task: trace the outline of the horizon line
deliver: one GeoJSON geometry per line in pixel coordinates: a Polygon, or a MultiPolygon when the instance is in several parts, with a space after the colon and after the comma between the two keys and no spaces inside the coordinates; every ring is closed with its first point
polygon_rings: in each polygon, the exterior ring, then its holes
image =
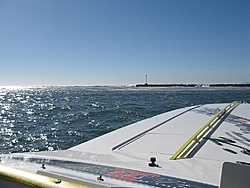
{"type": "Polygon", "coordinates": [[[243,82],[239,83],[235,82],[237,83],[146,83],[128,84],[102,84],[84,85],[80,85],[68,84],[62,85],[64,84],[58,84],[52,85],[48,84],[48,85],[43,84],[39,85],[0,85],[0,88],[9,87],[44,87],[79,87],[83,86],[90,87],[119,87],[130,86],[130,87],[138,85],[223,85],[230,84],[235,85],[240,84],[244,85],[245,84],[250,84],[250,82],[243,82]]]}

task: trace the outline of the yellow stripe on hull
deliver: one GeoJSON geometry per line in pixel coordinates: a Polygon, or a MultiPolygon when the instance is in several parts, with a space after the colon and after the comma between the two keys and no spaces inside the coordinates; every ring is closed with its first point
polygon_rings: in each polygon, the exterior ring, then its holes
{"type": "Polygon", "coordinates": [[[88,188],[90,187],[70,182],[69,182],[62,180],[33,173],[5,166],[6,165],[0,165],[0,184],[9,185],[14,185],[14,187],[28,187],[47,188],[66,188],[64,187],[71,188],[88,188]]]}

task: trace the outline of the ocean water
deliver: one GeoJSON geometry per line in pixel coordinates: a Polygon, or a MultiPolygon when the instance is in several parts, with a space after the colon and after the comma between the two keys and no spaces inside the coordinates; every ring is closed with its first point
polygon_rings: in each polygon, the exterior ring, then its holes
{"type": "Polygon", "coordinates": [[[31,152],[37,151],[58,150],[66,149],[89,140],[96,137],[143,119],[165,112],[183,107],[201,104],[214,103],[223,103],[232,102],[236,100],[250,103],[250,88],[146,88],[124,87],[93,87],[75,86],[55,87],[50,86],[46,87],[0,87],[0,153],[31,152]]]}

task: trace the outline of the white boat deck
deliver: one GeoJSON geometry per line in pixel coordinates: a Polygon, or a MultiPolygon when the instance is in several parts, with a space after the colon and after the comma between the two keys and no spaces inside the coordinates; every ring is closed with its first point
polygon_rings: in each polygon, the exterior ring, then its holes
{"type": "Polygon", "coordinates": [[[137,187],[152,186],[173,187],[186,184],[195,187],[219,187],[220,181],[222,166],[225,161],[235,163],[238,161],[246,163],[250,162],[250,123],[250,104],[241,104],[227,114],[210,134],[202,138],[201,144],[190,154],[186,157],[182,157],[175,160],[170,159],[195,133],[228,104],[213,104],[209,105],[205,105],[189,107],[165,113],[133,124],[122,128],[64,151],[28,153],[6,155],[2,156],[2,164],[23,169],[27,171],[36,172],[40,167],[40,163],[46,163],[47,170],[39,170],[39,173],[51,174],[55,173],[67,176],[70,174],[80,181],[80,177],[84,177],[89,182],[96,182],[96,174],[103,174],[103,182],[98,181],[98,185],[119,185],[137,187]],[[153,167],[148,166],[150,157],[155,157],[157,166],[153,167]],[[116,172],[106,172],[109,167],[116,168],[116,172]],[[147,179],[140,182],[139,176],[147,179]],[[88,163],[97,166],[87,167],[88,163]],[[151,178],[159,175],[158,179],[151,178]],[[168,176],[170,180],[165,181],[168,176]],[[81,169],[81,165],[86,166],[81,169]],[[191,183],[198,182],[197,185],[191,183]],[[177,180],[170,178],[178,178],[177,180]],[[96,171],[92,172],[94,168],[96,171]]]}

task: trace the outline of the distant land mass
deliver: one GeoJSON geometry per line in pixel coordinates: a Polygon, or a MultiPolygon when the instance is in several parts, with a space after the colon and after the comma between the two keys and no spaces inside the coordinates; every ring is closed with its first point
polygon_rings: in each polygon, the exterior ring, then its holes
{"type": "Polygon", "coordinates": [[[236,83],[232,84],[228,83],[220,84],[150,84],[147,83],[143,84],[136,84],[136,87],[250,87],[250,83],[244,83],[238,84],[236,83]]]}

